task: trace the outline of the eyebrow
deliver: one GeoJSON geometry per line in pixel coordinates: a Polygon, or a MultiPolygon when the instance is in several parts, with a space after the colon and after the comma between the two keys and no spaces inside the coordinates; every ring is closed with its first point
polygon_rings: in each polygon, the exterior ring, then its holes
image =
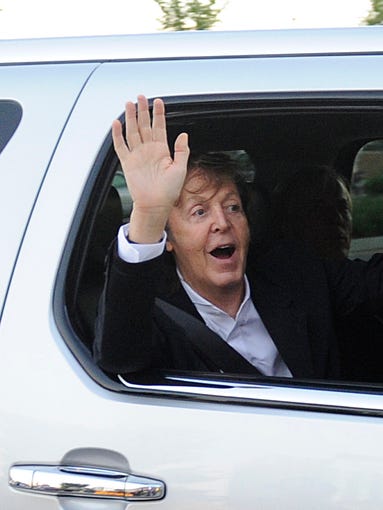
{"type": "MultiPolygon", "coordinates": [[[[218,190],[216,193],[207,198],[205,196],[196,194],[192,194],[187,198],[185,202],[188,203],[193,202],[197,203],[201,202],[203,203],[208,201],[217,194],[218,190]]],[[[232,192],[228,192],[223,198],[223,202],[224,201],[232,197],[240,198],[239,192],[235,191],[230,191],[232,192]]]]}

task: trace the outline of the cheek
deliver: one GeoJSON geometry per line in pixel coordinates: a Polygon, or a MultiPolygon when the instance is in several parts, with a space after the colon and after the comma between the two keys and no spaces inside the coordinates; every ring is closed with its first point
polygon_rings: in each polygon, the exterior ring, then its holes
{"type": "Polygon", "coordinates": [[[238,223],[237,228],[237,233],[238,237],[241,241],[244,246],[248,244],[250,239],[250,232],[248,223],[246,219],[243,219],[238,223]]]}
{"type": "Polygon", "coordinates": [[[177,241],[177,246],[183,250],[181,251],[192,253],[198,252],[204,250],[207,244],[208,236],[208,230],[199,226],[192,226],[188,225],[188,227],[178,231],[174,236],[177,241]]]}
{"type": "Polygon", "coordinates": [[[197,239],[196,237],[192,238],[189,238],[184,244],[182,248],[182,250],[186,257],[190,257],[190,260],[193,261],[193,256],[194,258],[200,254],[204,254],[206,244],[204,240],[197,239]]]}
{"type": "Polygon", "coordinates": [[[187,259],[189,263],[193,263],[198,256],[204,254],[206,245],[206,236],[200,236],[195,232],[185,233],[185,232],[180,235],[174,236],[174,239],[168,243],[167,243],[175,255],[180,259],[187,259]]]}

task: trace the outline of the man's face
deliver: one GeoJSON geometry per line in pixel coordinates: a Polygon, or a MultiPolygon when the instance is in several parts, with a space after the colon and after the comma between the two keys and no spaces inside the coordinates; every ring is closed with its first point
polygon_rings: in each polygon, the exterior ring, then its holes
{"type": "Polygon", "coordinates": [[[168,220],[169,232],[169,239],[167,243],[167,250],[173,251],[177,265],[184,279],[194,290],[210,301],[221,292],[243,291],[243,283],[249,240],[249,228],[237,187],[232,181],[226,180],[217,185],[215,182],[209,183],[203,173],[198,172],[191,175],[182,192],[178,204],[173,209],[168,220]]]}

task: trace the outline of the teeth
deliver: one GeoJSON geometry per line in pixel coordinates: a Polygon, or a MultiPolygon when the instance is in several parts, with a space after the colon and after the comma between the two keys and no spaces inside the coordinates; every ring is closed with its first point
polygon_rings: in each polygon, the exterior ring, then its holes
{"type": "Polygon", "coordinates": [[[211,251],[217,250],[221,250],[233,248],[233,246],[229,244],[227,245],[218,246],[213,250],[211,251]]]}

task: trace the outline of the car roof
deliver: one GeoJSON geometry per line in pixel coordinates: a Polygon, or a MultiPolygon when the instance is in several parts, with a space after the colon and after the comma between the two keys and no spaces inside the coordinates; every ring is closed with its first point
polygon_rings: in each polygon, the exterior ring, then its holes
{"type": "Polygon", "coordinates": [[[298,29],[243,31],[224,32],[220,31],[161,32],[150,34],[119,35],[78,37],[0,40],[0,64],[76,62],[97,62],[129,60],[196,58],[242,56],[263,56],[343,54],[383,53],[383,26],[367,26],[365,27],[342,28],[298,29]]]}

